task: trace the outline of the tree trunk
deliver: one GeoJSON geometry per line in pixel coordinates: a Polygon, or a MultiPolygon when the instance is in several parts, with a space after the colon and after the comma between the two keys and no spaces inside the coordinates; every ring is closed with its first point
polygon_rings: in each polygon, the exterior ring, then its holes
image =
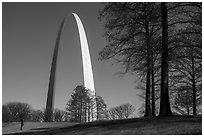
{"type": "Polygon", "coordinates": [[[76,106],[75,112],[75,116],[74,120],[77,121],[77,108],[76,106]]]}
{"type": "Polygon", "coordinates": [[[195,72],[194,63],[194,59],[193,54],[191,58],[192,58],[192,82],[193,96],[193,115],[196,115],[196,90],[195,77],[195,72]]]}
{"type": "Polygon", "coordinates": [[[97,106],[96,110],[97,108],[97,121],[99,118],[99,108],[98,104],[96,104],[97,106]]]}
{"type": "Polygon", "coordinates": [[[162,19],[162,53],[161,70],[161,86],[160,103],[160,111],[159,116],[171,116],[172,114],[170,106],[169,96],[168,83],[168,70],[169,72],[168,63],[168,33],[167,16],[167,8],[164,2],[161,3],[162,19]]]}
{"type": "Polygon", "coordinates": [[[90,103],[88,103],[88,122],[90,122],[90,103]]]}
{"type": "Polygon", "coordinates": [[[83,104],[82,99],[81,97],[80,108],[80,124],[82,121],[83,112],[82,114],[83,107],[83,104]]]}
{"type": "Polygon", "coordinates": [[[152,46],[150,46],[151,56],[151,74],[152,82],[151,80],[152,84],[152,95],[151,93],[152,97],[152,105],[151,103],[152,107],[152,116],[155,116],[155,89],[154,76],[154,64],[153,55],[153,51],[152,46]]]}
{"type": "Polygon", "coordinates": [[[190,112],[188,104],[187,107],[187,115],[190,115],[190,112]]]}
{"type": "Polygon", "coordinates": [[[147,71],[146,82],[146,98],[145,102],[146,101],[145,105],[146,105],[145,109],[145,113],[144,117],[148,117],[151,116],[150,100],[150,72],[151,74],[150,66],[151,68],[150,59],[150,51],[149,36],[149,26],[147,23],[145,27],[146,32],[146,36],[147,52],[147,65],[146,63],[147,67],[147,71]]]}
{"type": "Polygon", "coordinates": [[[85,107],[85,115],[84,113],[85,117],[85,119],[84,117],[86,123],[87,121],[87,104],[85,107]]]}
{"type": "Polygon", "coordinates": [[[77,104],[77,122],[79,122],[79,109],[77,104]]]}

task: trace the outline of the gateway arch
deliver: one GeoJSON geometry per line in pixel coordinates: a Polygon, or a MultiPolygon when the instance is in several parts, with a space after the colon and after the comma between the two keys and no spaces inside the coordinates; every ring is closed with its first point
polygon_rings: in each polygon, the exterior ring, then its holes
{"type": "MultiPolygon", "coordinates": [[[[94,84],[93,73],[92,68],[91,61],[88,44],[84,28],[82,23],[79,17],[76,13],[72,13],[76,21],[78,29],[80,41],[82,58],[83,68],[84,83],[84,87],[88,88],[90,93],[89,93],[93,102],[93,108],[92,108],[90,117],[90,121],[94,121],[97,120],[97,108],[95,96],[95,89],[94,84]]],[[[54,50],[51,68],[49,82],[47,97],[46,108],[45,112],[45,116],[44,121],[47,122],[51,122],[53,118],[52,116],[53,114],[53,109],[54,101],[53,103],[54,97],[55,78],[56,66],[57,62],[58,50],[59,47],[61,34],[64,26],[65,22],[66,19],[64,18],[60,26],[57,37],[54,50]]]]}

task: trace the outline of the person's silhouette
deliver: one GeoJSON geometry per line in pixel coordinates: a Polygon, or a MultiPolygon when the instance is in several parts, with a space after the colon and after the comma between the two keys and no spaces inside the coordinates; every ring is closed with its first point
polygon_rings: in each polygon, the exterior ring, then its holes
{"type": "Polygon", "coordinates": [[[24,124],[23,122],[23,119],[20,119],[21,126],[20,130],[21,129],[22,132],[24,124]]]}

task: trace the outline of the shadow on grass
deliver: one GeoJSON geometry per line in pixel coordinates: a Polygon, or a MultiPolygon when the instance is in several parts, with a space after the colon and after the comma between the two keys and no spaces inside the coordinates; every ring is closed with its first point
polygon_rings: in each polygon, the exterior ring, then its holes
{"type": "Polygon", "coordinates": [[[34,131],[41,130],[47,130],[51,128],[33,128],[35,129],[30,129],[34,131]]]}
{"type": "Polygon", "coordinates": [[[84,123],[74,125],[66,127],[59,127],[43,128],[31,129],[35,131],[31,131],[16,133],[12,133],[12,135],[18,135],[22,134],[27,135],[37,135],[50,134],[48,135],[58,134],[100,134],[98,135],[106,134],[150,134],[148,135],[155,134],[173,134],[171,135],[178,134],[202,134],[202,117],[200,116],[174,116],[170,117],[165,117],[137,118],[121,120],[113,120],[99,121],[84,123]]]}

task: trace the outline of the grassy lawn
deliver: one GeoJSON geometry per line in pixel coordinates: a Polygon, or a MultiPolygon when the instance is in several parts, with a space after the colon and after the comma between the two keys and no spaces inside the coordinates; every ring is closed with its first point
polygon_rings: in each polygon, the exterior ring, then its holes
{"type": "Polygon", "coordinates": [[[48,129],[52,129],[58,127],[66,127],[71,126],[76,124],[77,123],[63,122],[47,122],[43,123],[37,122],[24,122],[24,124],[23,131],[20,131],[20,122],[14,122],[10,123],[3,123],[2,126],[2,134],[11,134],[16,133],[18,134],[28,132],[36,132],[43,131],[48,129]]]}
{"type": "Polygon", "coordinates": [[[171,117],[165,117],[161,118],[157,117],[153,118],[138,118],[122,120],[99,121],[87,123],[82,123],[82,124],[62,122],[60,123],[35,123],[29,122],[25,124],[25,127],[23,132],[19,131],[20,124],[18,123],[10,125],[9,124],[5,125],[3,125],[3,134],[31,134],[29,135],[36,134],[41,135],[45,134],[52,135],[50,134],[64,135],[68,134],[89,135],[125,135],[177,135],[186,135],[184,134],[191,135],[202,134],[202,117],[200,116],[192,117],[194,116],[175,116],[171,117]]]}

